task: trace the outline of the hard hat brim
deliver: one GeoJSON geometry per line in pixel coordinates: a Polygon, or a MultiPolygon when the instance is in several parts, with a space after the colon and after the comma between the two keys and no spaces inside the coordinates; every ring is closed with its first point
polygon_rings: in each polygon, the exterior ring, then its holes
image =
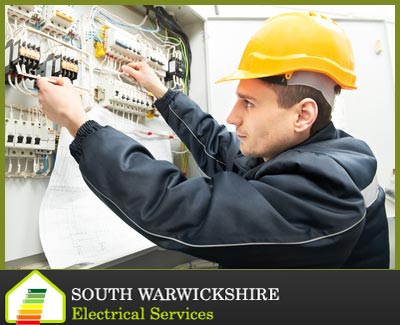
{"type": "Polygon", "coordinates": [[[253,73],[247,71],[241,70],[237,70],[215,81],[215,83],[219,83],[222,82],[235,80],[250,79],[255,79],[265,77],[265,74],[253,73]]]}
{"type": "MultiPolygon", "coordinates": [[[[239,69],[215,81],[215,83],[217,83],[236,80],[253,79],[257,79],[261,78],[274,76],[279,74],[257,73],[253,73],[245,70],[241,70],[239,69]]],[[[355,86],[354,82],[349,82],[345,83],[338,80],[334,80],[336,79],[328,73],[324,73],[331,78],[331,79],[336,81],[342,88],[343,89],[357,89],[357,86],[355,86]]],[[[304,69],[299,69],[299,71],[314,71],[308,68],[306,68],[304,69]]],[[[316,71],[313,72],[322,72],[318,70],[316,71]]]]}

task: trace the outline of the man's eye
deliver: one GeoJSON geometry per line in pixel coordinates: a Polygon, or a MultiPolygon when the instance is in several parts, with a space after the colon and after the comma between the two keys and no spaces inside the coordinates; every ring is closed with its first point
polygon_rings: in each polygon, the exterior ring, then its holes
{"type": "Polygon", "coordinates": [[[253,104],[249,101],[248,100],[244,100],[245,104],[245,105],[247,108],[252,107],[253,104]]]}

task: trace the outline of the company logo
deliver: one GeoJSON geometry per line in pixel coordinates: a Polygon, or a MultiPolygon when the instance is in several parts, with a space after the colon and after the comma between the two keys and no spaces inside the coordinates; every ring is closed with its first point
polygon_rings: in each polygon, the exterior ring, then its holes
{"type": "Polygon", "coordinates": [[[7,323],[15,323],[18,325],[36,325],[48,323],[64,323],[66,318],[66,296],[60,289],[38,271],[33,271],[10,290],[6,293],[5,314],[7,323]]]}

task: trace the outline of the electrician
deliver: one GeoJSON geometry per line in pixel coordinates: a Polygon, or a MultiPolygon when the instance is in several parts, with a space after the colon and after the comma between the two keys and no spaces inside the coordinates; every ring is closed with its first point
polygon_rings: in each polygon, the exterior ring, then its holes
{"type": "Polygon", "coordinates": [[[249,41],[244,51],[238,70],[220,80],[239,80],[236,103],[226,121],[236,127],[236,134],[229,132],[182,93],[165,88],[151,68],[144,62],[131,63],[121,67],[123,71],[157,97],[156,107],[165,119],[190,150],[198,165],[209,177],[186,178],[175,165],[165,161],[156,161],[145,147],[109,126],[102,126],[86,117],[79,97],[67,79],[57,79],[58,87],[45,78],[38,79],[39,101],[49,118],[68,129],[75,138],[70,147],[71,154],[79,164],[82,175],[91,190],[125,222],[157,245],[219,263],[221,268],[389,268],[388,228],[384,204],[385,196],[376,179],[377,161],[367,144],[335,128],[330,118],[335,96],[342,89],[355,89],[353,54],[350,42],[340,27],[331,19],[310,12],[282,14],[268,19],[249,41]]]}

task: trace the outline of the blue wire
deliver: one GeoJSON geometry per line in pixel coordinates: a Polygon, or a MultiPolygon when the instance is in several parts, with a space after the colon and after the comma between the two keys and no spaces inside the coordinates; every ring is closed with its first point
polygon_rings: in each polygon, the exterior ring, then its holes
{"type": "Polygon", "coordinates": [[[158,26],[157,30],[153,29],[148,29],[143,27],[135,26],[130,26],[117,21],[105,15],[104,13],[100,12],[98,13],[101,15],[113,23],[113,24],[121,26],[128,28],[137,29],[148,32],[158,32],[160,30],[158,26]]]}
{"type": "Polygon", "coordinates": [[[43,168],[42,168],[36,172],[38,173],[36,174],[40,174],[39,175],[43,173],[46,169],[47,161],[46,161],[47,159],[45,155],[43,155],[43,168]]]}
{"type": "Polygon", "coordinates": [[[86,41],[90,39],[93,39],[102,44],[103,44],[103,41],[98,38],[97,38],[90,37],[86,39],[86,41]]]}
{"type": "Polygon", "coordinates": [[[44,157],[44,163],[43,161],[44,165],[43,172],[47,171],[48,167],[49,169],[48,162],[48,157],[46,154],[44,157]]]}
{"type": "Polygon", "coordinates": [[[89,32],[87,36],[89,37],[86,39],[86,41],[91,38],[95,40],[100,43],[104,43],[103,42],[99,37],[94,34],[91,34],[94,32],[89,32]]]}

